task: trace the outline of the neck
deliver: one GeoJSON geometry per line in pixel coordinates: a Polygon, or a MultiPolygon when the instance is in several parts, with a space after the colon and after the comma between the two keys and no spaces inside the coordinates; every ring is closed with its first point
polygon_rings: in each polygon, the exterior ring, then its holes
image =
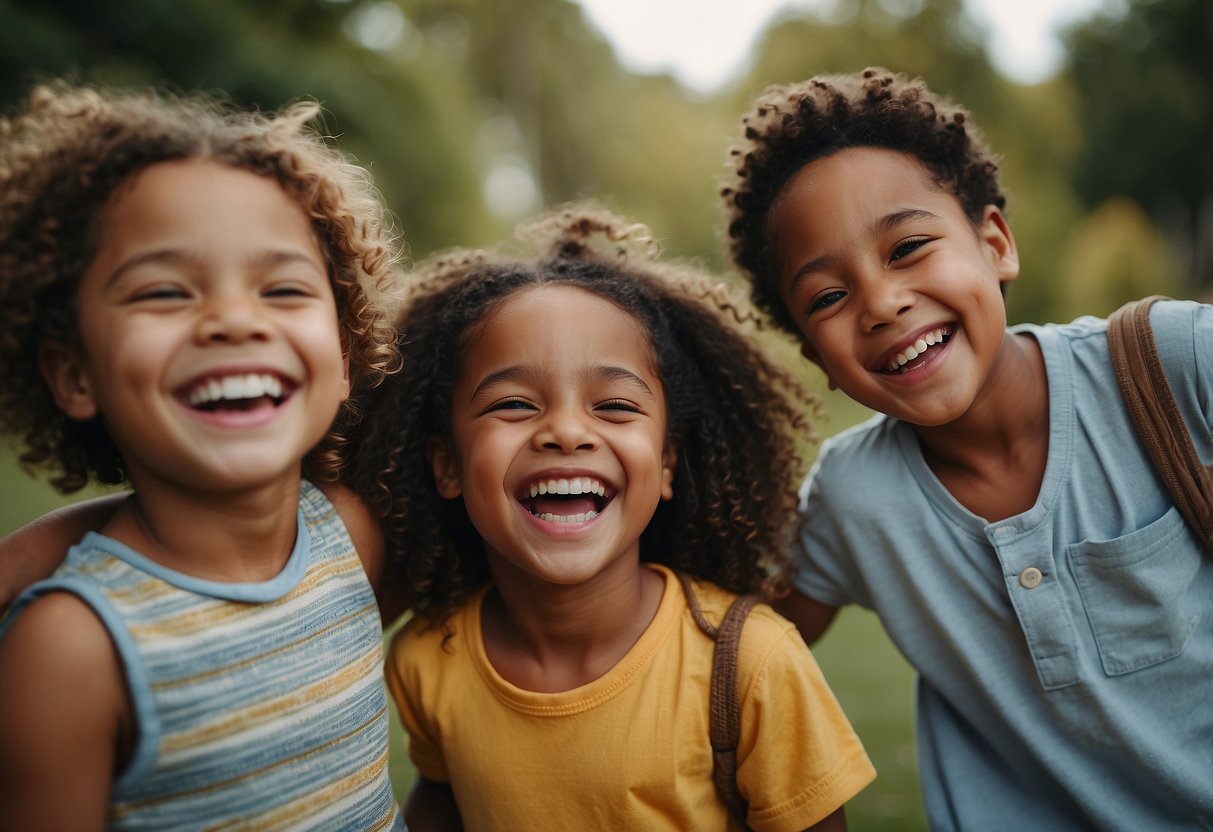
{"type": "Polygon", "coordinates": [[[165,567],[200,578],[224,582],[260,582],[278,575],[292,552],[297,534],[297,511],[300,479],[245,492],[226,494],[199,494],[162,486],[141,491],[136,483],[135,491],[102,531],[165,567]]]}
{"type": "Polygon", "coordinates": [[[569,690],[601,677],[623,658],[648,627],[659,607],[664,589],[664,577],[635,561],[630,569],[616,569],[600,575],[590,582],[568,586],[502,579],[494,569],[495,583],[485,600],[482,629],[488,658],[503,678],[524,689],[547,692],[569,690]]]}
{"type": "Polygon", "coordinates": [[[998,520],[1030,508],[1039,492],[1048,456],[1049,404],[1046,372],[1038,344],[1031,336],[1007,334],[988,381],[971,408],[960,418],[945,425],[916,428],[924,457],[939,479],[961,503],[989,521],[998,520]]]}

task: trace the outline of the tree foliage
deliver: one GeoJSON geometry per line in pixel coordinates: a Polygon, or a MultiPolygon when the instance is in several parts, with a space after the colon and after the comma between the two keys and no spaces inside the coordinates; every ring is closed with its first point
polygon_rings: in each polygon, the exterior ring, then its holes
{"type": "Polygon", "coordinates": [[[1213,5],[1206,0],[1128,0],[1122,13],[1107,12],[1072,29],[1067,36],[1068,71],[1077,90],[1076,107],[1086,135],[1086,149],[1075,165],[1073,181],[1086,206],[1091,207],[1116,194],[1132,197],[1149,211],[1185,264],[1190,291],[1208,291],[1213,281],[1213,126],[1213,5]]]}

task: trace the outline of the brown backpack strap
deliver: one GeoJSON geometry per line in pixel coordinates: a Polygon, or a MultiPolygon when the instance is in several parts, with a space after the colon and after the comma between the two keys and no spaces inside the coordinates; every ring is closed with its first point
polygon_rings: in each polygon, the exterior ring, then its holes
{"type": "Polygon", "coordinates": [[[703,615],[689,577],[682,573],[678,573],[694,619],[702,631],[715,641],[710,689],[710,740],[713,751],[713,779],[718,794],[732,815],[744,824],[748,813],[748,804],[739,792],[736,782],[737,754],[740,731],[740,700],[737,681],[738,657],[741,634],[747,616],[759,599],[756,595],[741,595],[734,600],[725,614],[719,626],[713,626],[703,615]]]}
{"type": "Polygon", "coordinates": [[[1152,296],[1124,305],[1108,318],[1108,342],[1111,361],[1130,416],[1156,468],[1170,492],[1173,501],[1189,525],[1209,547],[1213,547],[1213,475],[1201,462],[1163,370],[1149,321],[1150,307],[1163,296],[1152,296]]]}

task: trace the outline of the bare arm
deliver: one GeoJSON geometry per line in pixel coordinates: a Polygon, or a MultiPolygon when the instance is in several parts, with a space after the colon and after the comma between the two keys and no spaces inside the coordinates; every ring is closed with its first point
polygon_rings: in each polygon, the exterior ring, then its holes
{"type": "Polygon", "coordinates": [[[805,832],[846,832],[847,826],[844,807],[841,807],[833,813],[817,823],[808,828],[805,832]]]}
{"type": "Polygon", "coordinates": [[[0,539],[0,611],[6,609],[21,591],[31,584],[48,576],[63,562],[69,548],[80,540],[86,532],[101,529],[129,494],[120,493],[87,500],[54,510],[0,539]]]}
{"type": "Polygon", "coordinates": [[[0,817],[7,828],[37,831],[79,832],[104,829],[119,743],[133,736],[128,698],[118,658],[107,632],[89,608],[75,596],[54,592],[33,602],[13,623],[0,644],[0,817]]]}
{"type": "Polygon", "coordinates": [[[463,825],[450,785],[418,778],[405,804],[405,820],[410,832],[461,832],[463,825]]]}
{"type": "Polygon", "coordinates": [[[796,590],[792,590],[788,595],[777,600],[774,604],[775,610],[795,624],[805,642],[811,646],[828,630],[838,612],[839,607],[826,605],[811,599],[796,590]]]}

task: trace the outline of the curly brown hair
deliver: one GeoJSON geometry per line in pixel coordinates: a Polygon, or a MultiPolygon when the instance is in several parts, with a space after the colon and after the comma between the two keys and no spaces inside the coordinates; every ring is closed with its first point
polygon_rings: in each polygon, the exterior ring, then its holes
{"type": "Polygon", "coordinates": [[[750,112],[742,118],[744,142],[731,150],[735,176],[723,189],[730,256],[737,267],[749,278],[754,302],[788,332],[799,331],[779,296],[774,273],[768,217],[788,181],[807,164],[849,147],[877,147],[908,153],[922,162],[939,186],[956,195],[972,223],[979,223],[986,204],[1004,208],[1007,200],[1000,187],[996,160],[966,110],[931,92],[923,81],[880,68],[868,68],[859,73],[818,76],[797,84],[769,87],[756,100],[750,112]]]}
{"type": "MultiPolygon", "coordinates": [[[[0,120],[0,429],[24,442],[20,458],[25,467],[42,466],[52,471],[52,483],[63,493],[75,491],[90,481],[116,485],[126,481],[125,467],[100,418],[73,423],[58,408],[39,371],[38,347],[47,340],[78,346],[76,287],[97,246],[102,212],[115,189],[156,163],[191,158],[209,159],[273,179],[298,202],[312,222],[326,259],[354,390],[365,390],[399,367],[394,328],[376,299],[397,278],[399,247],[392,221],[365,170],[352,164],[309,125],[319,112],[319,104],[301,101],[273,115],[239,111],[230,104],[202,94],[182,95],[153,90],[120,90],[73,86],[61,81],[35,87],[23,112],[0,120]]],[[[329,433],[308,456],[309,475],[332,479],[342,464],[343,448],[360,415],[354,405],[343,407],[329,433]]]]}
{"type": "Polygon", "coordinates": [[[649,335],[668,410],[668,436],[678,449],[673,501],[661,503],[641,538],[641,557],[714,582],[734,592],[773,591],[788,565],[785,556],[797,499],[796,488],[806,469],[797,444],[814,439],[809,417],[816,410],[816,398],[770,354],[757,332],[763,325],[741,293],[686,265],[658,262],[646,230],[594,207],[574,206],[557,211],[521,228],[520,237],[537,245],[530,256],[513,256],[503,250],[460,250],[441,255],[422,268],[399,321],[406,369],[377,390],[364,406],[368,415],[352,455],[349,480],[382,518],[388,542],[388,590],[433,622],[443,622],[469,593],[491,580],[482,544],[461,499],[445,500],[437,492],[427,448],[434,437],[449,439],[452,394],[469,340],[486,317],[515,291],[536,286],[567,285],[590,291],[635,317],[649,335]]]}

